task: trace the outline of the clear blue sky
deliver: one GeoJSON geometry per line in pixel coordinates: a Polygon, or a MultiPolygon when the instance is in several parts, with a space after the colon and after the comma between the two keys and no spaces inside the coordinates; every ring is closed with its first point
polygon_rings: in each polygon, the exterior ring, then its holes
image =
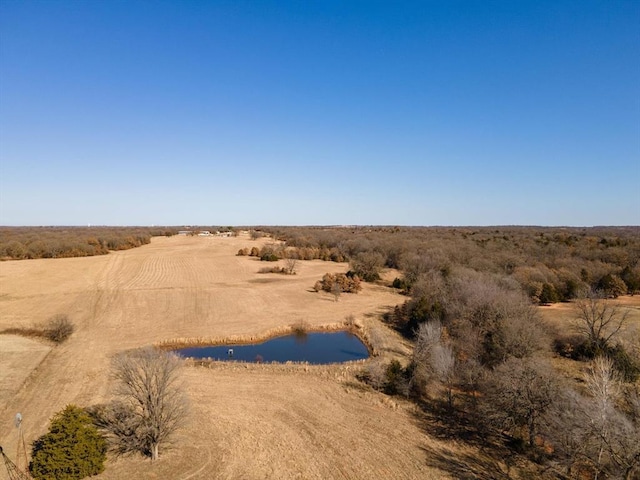
{"type": "Polygon", "coordinates": [[[368,224],[427,225],[640,225],[640,1],[514,1],[346,1],[28,1],[0,0],[0,225],[368,224]]]}

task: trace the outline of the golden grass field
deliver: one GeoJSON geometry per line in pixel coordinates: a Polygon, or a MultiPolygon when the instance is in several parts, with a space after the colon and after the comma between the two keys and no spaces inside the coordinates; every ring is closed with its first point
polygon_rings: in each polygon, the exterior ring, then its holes
{"type": "MultiPolygon", "coordinates": [[[[154,238],[150,245],[97,257],[0,262],[0,329],[37,326],[56,313],[68,314],[77,331],[62,345],[53,347],[41,341],[0,334],[0,443],[11,458],[16,457],[17,433],[12,421],[17,411],[23,413],[25,438],[28,444],[47,431],[49,418],[69,403],[85,406],[109,400],[111,383],[109,373],[111,356],[124,350],[181,338],[253,336],[302,321],[314,326],[342,322],[347,315],[354,315],[384,356],[407,354],[408,346],[378,322],[381,313],[405,299],[388,288],[367,284],[359,294],[343,294],[337,303],[330,294],[313,292],[312,285],[326,272],[346,271],[348,265],[314,261],[300,262],[296,276],[257,273],[262,264],[254,258],[234,256],[239,248],[256,244],[246,236],[234,238],[180,237],[154,238]]],[[[424,435],[410,405],[366,388],[358,388],[353,375],[362,364],[330,366],[280,365],[215,365],[210,368],[186,367],[183,382],[190,399],[190,416],[174,445],[161,451],[160,460],[152,464],[141,456],[109,460],[106,471],[98,478],[200,479],[320,478],[452,478],[429,460],[429,451],[447,456],[450,446],[424,435]]],[[[5,466],[0,466],[0,478],[6,478],[5,466]]]]}
{"type": "MultiPolygon", "coordinates": [[[[47,431],[49,417],[71,402],[83,407],[110,400],[110,358],[123,350],[185,339],[259,337],[302,321],[313,327],[339,323],[352,314],[379,355],[366,362],[388,361],[392,357],[408,357],[410,346],[380,322],[381,313],[407,299],[382,286],[366,284],[360,294],[343,294],[337,303],[329,293],[315,293],[310,287],[327,272],[346,271],[348,265],[316,261],[299,262],[297,276],[256,273],[264,265],[255,258],[235,256],[239,248],[261,244],[270,240],[251,241],[247,235],[234,238],[202,237],[157,237],[149,245],[98,257],[0,262],[0,329],[37,326],[56,313],[68,314],[77,331],[61,346],[13,335],[0,335],[0,443],[11,458],[16,457],[17,431],[12,422],[17,411],[23,413],[25,438],[28,444],[47,431]]],[[[190,415],[173,445],[160,451],[160,459],[153,463],[142,457],[110,458],[101,479],[372,479],[509,478],[518,476],[495,454],[466,446],[432,433],[417,408],[412,403],[374,391],[354,380],[363,363],[326,366],[233,364],[218,363],[207,366],[185,366],[183,382],[190,400],[190,415]]],[[[553,322],[564,323],[565,305],[543,308],[543,316],[553,322]]],[[[8,477],[0,464],[0,480],[8,477]]]]}

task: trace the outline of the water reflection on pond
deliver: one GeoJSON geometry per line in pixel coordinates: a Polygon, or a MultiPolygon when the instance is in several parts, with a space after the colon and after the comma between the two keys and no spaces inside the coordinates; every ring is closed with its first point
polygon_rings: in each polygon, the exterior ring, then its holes
{"type": "Polygon", "coordinates": [[[194,347],[175,350],[178,354],[184,357],[200,358],[211,358],[221,360],[235,360],[251,362],[284,362],[291,361],[318,364],[337,363],[368,358],[369,354],[366,347],[357,336],[345,331],[326,333],[305,333],[274,338],[259,344],[194,347]]]}

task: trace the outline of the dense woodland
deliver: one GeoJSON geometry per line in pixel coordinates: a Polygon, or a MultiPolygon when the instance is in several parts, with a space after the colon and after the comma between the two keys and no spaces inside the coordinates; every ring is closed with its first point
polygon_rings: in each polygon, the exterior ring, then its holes
{"type": "Polygon", "coordinates": [[[131,227],[0,227],[0,260],[15,260],[45,258],[81,257],[106,254],[111,250],[124,250],[148,244],[153,236],[171,235],[177,233],[177,228],[131,227]]]}
{"type": "Polygon", "coordinates": [[[328,228],[273,227],[259,229],[286,243],[287,247],[294,247],[299,258],[351,262],[363,280],[374,280],[380,268],[387,267],[399,269],[404,275],[396,285],[408,291],[427,272],[439,271],[444,273],[455,268],[464,268],[478,272],[503,276],[517,282],[533,301],[541,304],[574,299],[585,287],[600,290],[612,297],[640,292],[640,227],[551,228],[535,227],[430,228],[424,227],[390,227],[328,228]]]}
{"type": "MultiPolygon", "coordinates": [[[[392,285],[407,294],[407,301],[387,314],[384,320],[414,343],[414,353],[409,362],[370,363],[360,374],[361,380],[390,395],[402,395],[422,407],[430,431],[476,445],[515,465],[526,458],[539,467],[528,474],[550,478],[640,478],[640,336],[637,329],[624,330],[627,313],[614,302],[619,295],[639,293],[640,285],[640,228],[567,228],[505,227],[493,228],[271,228],[262,230],[285,242],[285,247],[268,246],[271,255],[350,262],[350,274],[366,281],[378,281],[385,266],[400,270],[392,285]],[[574,310],[572,322],[557,332],[543,322],[536,305],[571,300],[574,310]],[[556,367],[563,362],[564,372],[556,367]]],[[[509,472],[500,472],[501,477],[510,478],[509,472]]]]}
{"type": "MultiPolygon", "coordinates": [[[[407,361],[369,362],[358,378],[389,395],[400,395],[415,403],[424,414],[430,432],[482,447],[507,462],[537,464],[533,477],[564,478],[640,479],[640,337],[637,329],[625,330],[626,314],[614,301],[618,296],[640,292],[640,227],[554,228],[530,227],[437,228],[379,227],[261,227],[250,230],[252,239],[267,235],[278,241],[243,247],[237,255],[253,255],[267,262],[283,259],[349,262],[349,273],[336,275],[328,262],[327,273],[314,288],[336,294],[359,291],[361,282],[377,282],[406,294],[406,301],[386,314],[383,320],[413,343],[413,356],[407,361]],[[571,326],[555,331],[542,321],[537,305],[571,301],[574,313],[571,326]],[[388,267],[398,270],[392,281],[384,272],[388,267]]],[[[97,254],[147,243],[152,234],[170,235],[175,230],[127,229],[1,229],[0,234],[0,255],[12,258],[31,258],[97,254]]],[[[295,274],[295,261],[283,273],[295,274]]]]}

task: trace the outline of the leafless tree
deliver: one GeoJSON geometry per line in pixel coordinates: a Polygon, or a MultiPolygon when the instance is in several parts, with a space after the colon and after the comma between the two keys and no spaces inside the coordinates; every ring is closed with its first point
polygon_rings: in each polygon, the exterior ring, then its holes
{"type": "Polygon", "coordinates": [[[117,393],[122,401],[113,407],[110,413],[116,422],[112,427],[113,433],[125,442],[122,446],[149,454],[154,461],[158,458],[160,445],[167,441],[185,422],[186,406],[186,398],[178,382],[182,361],[177,355],[148,348],[119,355],[114,359],[113,366],[114,377],[119,381],[117,393]]]}
{"type": "Polygon", "coordinates": [[[434,348],[431,355],[432,367],[437,377],[444,388],[446,393],[447,405],[450,411],[453,409],[453,390],[455,382],[455,371],[456,361],[453,350],[450,345],[445,345],[441,343],[434,348]]]}
{"type": "Polygon", "coordinates": [[[628,311],[623,311],[618,304],[612,303],[596,292],[590,292],[590,293],[575,301],[575,328],[578,333],[585,336],[588,342],[600,350],[605,350],[610,346],[610,342],[616,337],[624,325],[627,319],[628,311]]]}
{"type": "Polygon", "coordinates": [[[640,395],[638,390],[640,386],[636,385],[634,387],[630,387],[625,396],[626,410],[627,414],[622,421],[618,423],[619,427],[617,430],[610,447],[612,461],[617,466],[625,480],[631,480],[640,476],[640,395]]]}
{"type": "Polygon", "coordinates": [[[563,386],[558,393],[556,401],[552,404],[544,426],[547,439],[552,442],[556,459],[565,469],[566,476],[571,478],[574,466],[582,464],[586,458],[591,431],[588,413],[590,409],[590,399],[581,395],[567,386],[563,386]]]}
{"type": "Polygon", "coordinates": [[[484,398],[484,404],[487,414],[487,418],[495,427],[517,433],[522,430],[526,430],[529,446],[534,447],[536,437],[548,411],[557,397],[558,387],[553,370],[540,359],[525,359],[511,358],[494,370],[486,387],[486,394],[484,398]]]}
{"type": "Polygon", "coordinates": [[[299,259],[290,257],[285,260],[285,270],[288,275],[293,275],[296,273],[297,263],[298,265],[298,260],[299,259]]]}
{"type": "Polygon", "coordinates": [[[414,368],[413,375],[411,380],[412,384],[417,385],[421,391],[433,376],[431,357],[433,351],[437,345],[439,345],[442,332],[442,328],[439,321],[425,322],[420,324],[416,333],[416,341],[413,354],[413,362],[414,368]]]}
{"type": "Polygon", "coordinates": [[[549,348],[549,342],[540,315],[521,291],[508,284],[504,284],[493,276],[463,270],[454,272],[446,302],[447,316],[450,320],[448,326],[455,339],[473,339],[473,344],[462,345],[464,350],[457,351],[471,352],[484,366],[496,366],[511,357],[523,358],[530,357],[549,348]]]}
{"type": "Polygon", "coordinates": [[[568,388],[561,390],[547,417],[546,435],[553,444],[556,457],[566,468],[566,474],[571,478],[573,466],[577,465],[592,470],[594,480],[602,477],[628,479],[637,478],[640,468],[640,403],[637,390],[632,386],[624,387],[617,378],[612,361],[602,355],[594,360],[584,378],[587,395],[583,396],[568,388]]]}
{"type": "Polygon", "coordinates": [[[453,389],[455,377],[455,370],[456,362],[454,352],[451,346],[443,342],[442,338],[443,330],[439,321],[429,321],[421,324],[418,329],[413,357],[414,370],[412,382],[424,386],[431,380],[436,380],[445,388],[447,403],[450,410],[453,406],[453,389]]]}
{"type": "Polygon", "coordinates": [[[588,414],[591,426],[591,442],[593,446],[591,458],[595,472],[595,480],[597,480],[603,469],[606,459],[607,450],[612,441],[614,434],[613,428],[618,416],[615,407],[615,403],[620,394],[620,385],[616,377],[613,362],[608,358],[601,356],[594,360],[588,373],[585,378],[587,389],[592,399],[593,405],[591,410],[588,414]]]}

